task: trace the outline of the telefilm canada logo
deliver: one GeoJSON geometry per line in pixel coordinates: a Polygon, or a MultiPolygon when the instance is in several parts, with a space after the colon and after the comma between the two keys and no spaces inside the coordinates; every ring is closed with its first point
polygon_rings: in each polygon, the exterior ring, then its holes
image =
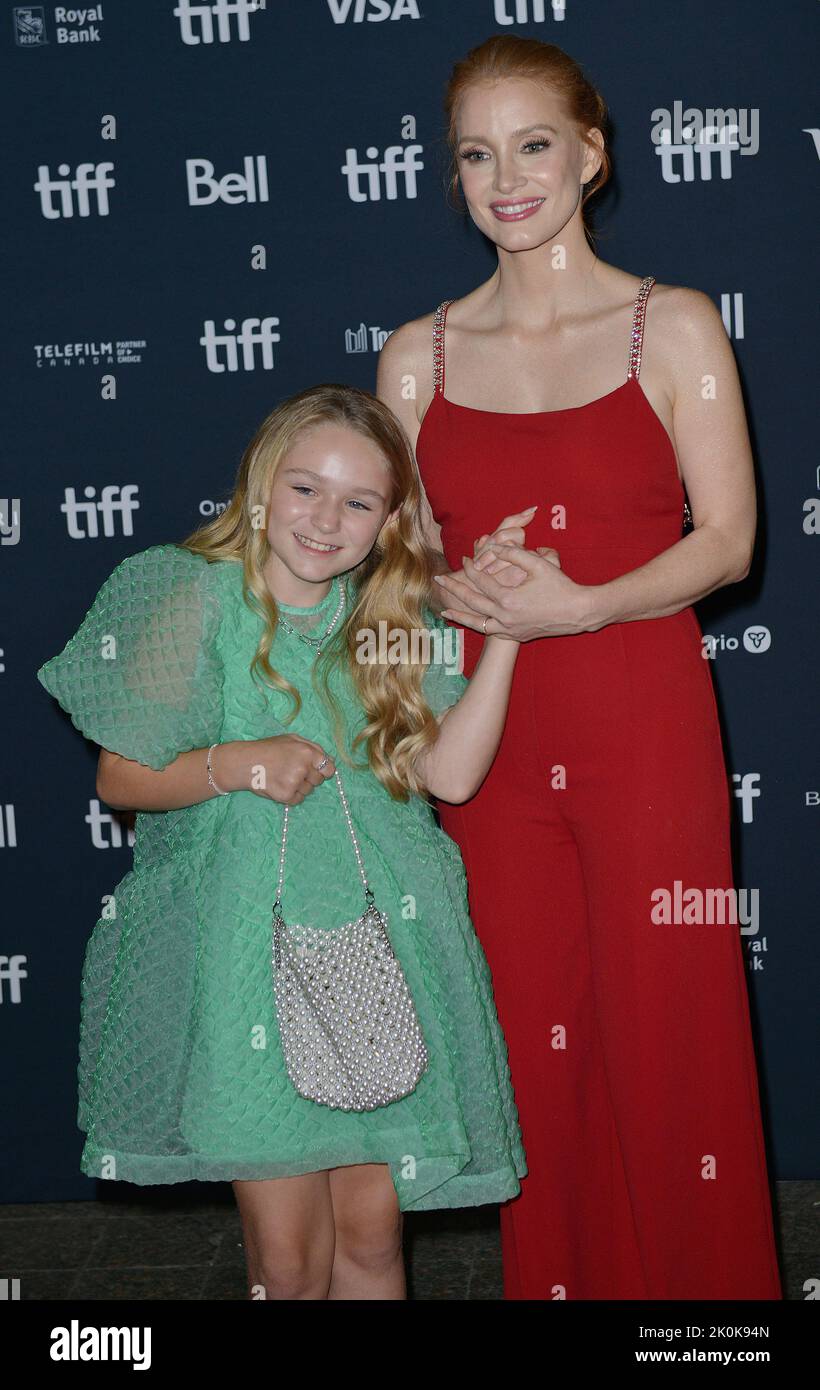
{"type": "Polygon", "coordinates": [[[143,362],[146,340],[102,340],[56,343],[34,343],[35,364],[38,369],[49,367],[82,367],[138,365],[143,362]]]}

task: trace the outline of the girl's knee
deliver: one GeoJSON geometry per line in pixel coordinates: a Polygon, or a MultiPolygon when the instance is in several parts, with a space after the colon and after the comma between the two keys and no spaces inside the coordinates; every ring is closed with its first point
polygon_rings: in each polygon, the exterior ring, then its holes
{"type": "Polygon", "coordinates": [[[268,1249],[261,1253],[254,1268],[249,1273],[251,1297],[278,1300],[324,1297],[330,1282],[332,1267],[332,1252],[325,1253],[303,1247],[291,1247],[268,1249]]]}
{"type": "Polygon", "coordinates": [[[396,1200],[381,1196],[372,1203],[358,1202],[350,1209],[343,1208],[335,1213],[336,1253],[364,1270],[375,1272],[390,1268],[401,1255],[402,1247],[403,1221],[396,1200]]]}

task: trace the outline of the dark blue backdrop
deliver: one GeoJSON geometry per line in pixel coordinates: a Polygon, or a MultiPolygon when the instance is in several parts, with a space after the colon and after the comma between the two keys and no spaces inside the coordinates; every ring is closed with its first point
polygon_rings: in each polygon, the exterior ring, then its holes
{"type": "Polygon", "coordinates": [[[720,0],[540,3],[536,0],[273,0],[247,11],[158,0],[87,7],[15,6],[3,42],[9,247],[3,263],[11,284],[2,321],[7,411],[0,494],[5,604],[0,635],[5,729],[0,830],[4,915],[0,945],[0,1022],[4,1040],[6,1139],[0,1174],[0,1202],[89,1196],[95,1184],[78,1172],[75,1077],[81,959],[103,898],[131,865],[128,836],[94,794],[95,754],[37,683],[34,671],[74,633],[102,581],[125,554],[184,535],[228,496],[242,449],[259,421],[282,397],[320,380],[374,387],[376,354],[389,330],[472,288],[495,267],[491,247],[444,203],[446,156],[441,96],[452,62],[494,31],[533,35],[567,48],[600,87],[613,113],[616,176],[597,212],[599,255],[633,273],[704,289],[721,309],[740,364],[760,481],[761,529],[753,575],[698,607],[703,629],[716,639],[714,663],[737,809],[737,886],[759,889],[759,931],[745,938],[774,1177],[817,1177],[820,1129],[815,1093],[819,778],[816,759],[818,482],[814,442],[816,258],[812,257],[819,153],[815,0],[720,0]],[[745,140],[721,168],[677,154],[657,158],[652,128],[674,106],[743,111],[745,140]],[[382,160],[393,145],[400,163],[393,198],[383,173],[375,189],[343,168],[382,160]]]}

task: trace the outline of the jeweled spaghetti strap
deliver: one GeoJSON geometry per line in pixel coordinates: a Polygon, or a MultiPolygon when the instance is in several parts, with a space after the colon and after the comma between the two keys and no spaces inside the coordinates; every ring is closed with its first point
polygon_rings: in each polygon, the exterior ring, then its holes
{"type": "Polygon", "coordinates": [[[642,279],[635,301],[634,306],[627,379],[633,376],[637,379],[640,371],[646,302],[649,293],[655,282],[655,277],[650,275],[642,279]]]}
{"type": "Polygon", "coordinates": [[[443,395],[444,387],[445,361],[444,356],[444,328],[447,306],[454,301],[445,299],[437,308],[434,315],[433,334],[434,391],[443,395]]]}

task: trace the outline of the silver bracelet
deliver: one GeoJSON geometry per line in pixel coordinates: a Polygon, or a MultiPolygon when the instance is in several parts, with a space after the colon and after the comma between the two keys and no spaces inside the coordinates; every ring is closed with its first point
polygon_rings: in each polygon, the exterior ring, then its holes
{"type": "Polygon", "coordinates": [[[213,749],[219,744],[215,743],[208,748],[207,762],[208,780],[212,789],[220,795],[227,795],[229,792],[221,790],[214,781],[211,763],[211,757],[213,749]]]}

